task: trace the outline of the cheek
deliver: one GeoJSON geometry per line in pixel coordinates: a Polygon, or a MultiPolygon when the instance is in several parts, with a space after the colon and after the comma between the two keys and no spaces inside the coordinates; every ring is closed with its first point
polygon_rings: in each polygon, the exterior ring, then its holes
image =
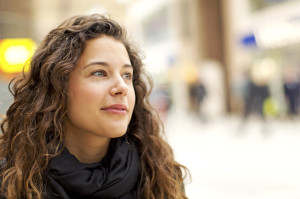
{"type": "Polygon", "coordinates": [[[75,86],[71,88],[70,87],[69,100],[70,105],[78,106],[78,108],[84,106],[88,106],[92,104],[97,101],[103,97],[103,92],[99,92],[99,88],[97,88],[90,86],[91,87],[85,86],[86,87],[79,86],[75,86]]]}

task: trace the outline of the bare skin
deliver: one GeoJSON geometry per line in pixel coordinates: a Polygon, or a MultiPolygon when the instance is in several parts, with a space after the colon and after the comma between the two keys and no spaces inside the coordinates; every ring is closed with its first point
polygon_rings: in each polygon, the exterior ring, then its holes
{"type": "Polygon", "coordinates": [[[69,95],[67,119],[64,124],[66,128],[65,140],[64,143],[67,149],[82,163],[90,163],[99,162],[106,154],[108,150],[110,139],[122,136],[126,133],[129,122],[130,122],[135,103],[135,94],[132,80],[133,74],[133,69],[126,49],[121,42],[107,36],[102,36],[95,39],[89,40],[83,53],[73,71],[70,73],[68,89],[69,95]]]}

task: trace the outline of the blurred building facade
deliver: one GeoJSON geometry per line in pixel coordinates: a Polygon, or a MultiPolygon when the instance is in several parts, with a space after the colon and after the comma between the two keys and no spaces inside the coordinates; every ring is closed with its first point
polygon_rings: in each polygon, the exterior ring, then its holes
{"type": "MultiPolygon", "coordinates": [[[[190,109],[189,86],[197,79],[201,79],[209,92],[204,101],[205,112],[214,115],[221,115],[228,112],[242,114],[247,108],[247,98],[257,95],[262,99],[259,105],[254,106],[261,106],[260,111],[265,115],[275,116],[287,114],[290,101],[284,88],[291,87],[291,82],[299,85],[299,62],[298,53],[300,37],[299,24],[299,0],[229,0],[225,1],[217,0],[208,1],[204,0],[166,0],[158,1],[140,0],[131,5],[127,14],[127,19],[133,33],[145,50],[149,60],[148,66],[160,84],[168,84],[175,101],[174,105],[176,111],[186,111],[190,109]],[[268,90],[266,95],[254,94],[250,92],[249,83],[253,82],[254,88],[260,89],[264,87],[268,90]],[[288,82],[288,86],[284,85],[288,82]]],[[[299,105],[299,96],[296,100],[299,105]]]]}
{"type": "MultiPolygon", "coordinates": [[[[268,87],[270,94],[269,98],[271,103],[265,103],[263,112],[267,115],[278,116],[289,114],[289,105],[290,101],[284,89],[286,82],[292,82],[299,87],[300,69],[299,47],[300,45],[300,13],[300,0],[265,0],[261,1],[237,0],[229,0],[227,5],[228,9],[228,19],[225,26],[229,27],[226,37],[227,47],[225,56],[229,67],[230,81],[230,88],[232,95],[230,100],[232,109],[237,112],[242,111],[241,107],[245,106],[244,98],[248,95],[246,84],[251,81],[258,85],[264,84],[268,87]]],[[[299,105],[299,90],[294,92],[298,92],[296,101],[299,105]]]]}
{"type": "Polygon", "coordinates": [[[8,1],[4,0],[0,0],[0,39],[7,38],[32,37],[33,33],[33,17],[32,12],[33,14],[32,0],[24,1],[20,0],[8,1]]]}
{"type": "Polygon", "coordinates": [[[50,1],[46,0],[32,0],[34,9],[33,8],[34,24],[34,28],[35,30],[34,35],[35,39],[39,41],[51,30],[59,25],[63,21],[72,16],[76,15],[80,15],[98,13],[102,14],[107,13],[114,19],[118,21],[123,24],[125,23],[124,19],[125,13],[128,8],[130,4],[137,0],[88,0],[84,1],[76,0],[66,0],[62,1],[58,0],[54,0],[50,1]]]}
{"type": "Polygon", "coordinates": [[[247,81],[252,80],[268,86],[272,97],[271,106],[274,114],[287,112],[286,97],[283,84],[291,79],[299,80],[299,75],[292,78],[290,74],[299,74],[299,68],[299,14],[300,0],[294,0],[188,0],[162,0],[158,1],[146,0],[70,0],[60,1],[34,0],[22,1],[18,0],[8,1],[0,0],[0,39],[10,38],[29,37],[39,43],[48,32],[70,16],[81,14],[102,13],[108,13],[115,19],[127,27],[129,35],[142,50],[145,55],[145,63],[155,82],[154,90],[162,90],[169,95],[169,103],[176,112],[188,112],[193,108],[190,96],[190,89],[192,84],[197,81],[201,81],[208,92],[203,101],[204,112],[213,116],[217,116],[228,112],[242,113],[245,108],[245,97],[247,93],[247,81]],[[276,107],[279,103],[281,107],[276,107]]]}
{"type": "Polygon", "coordinates": [[[171,93],[173,110],[177,113],[183,113],[187,112],[192,108],[189,93],[190,88],[193,83],[200,79],[208,91],[206,98],[204,101],[205,112],[215,115],[219,115],[226,112],[226,102],[229,101],[226,90],[228,88],[226,80],[226,71],[223,48],[222,6],[220,1],[216,0],[210,1],[200,0],[164,0],[160,1],[140,0],[133,4],[127,13],[128,27],[132,33],[141,45],[147,56],[146,61],[148,69],[152,74],[156,84],[163,85],[171,93]]]}
{"type": "Polygon", "coordinates": [[[31,38],[38,42],[52,29],[59,25],[64,20],[74,15],[90,14],[95,13],[109,13],[113,19],[125,24],[125,18],[124,18],[126,11],[131,4],[138,0],[89,0],[85,1],[75,0],[67,0],[63,1],[55,0],[51,1],[43,0],[26,0],[28,1],[16,0],[8,1],[4,0],[0,0],[0,39],[9,38],[31,38]]]}

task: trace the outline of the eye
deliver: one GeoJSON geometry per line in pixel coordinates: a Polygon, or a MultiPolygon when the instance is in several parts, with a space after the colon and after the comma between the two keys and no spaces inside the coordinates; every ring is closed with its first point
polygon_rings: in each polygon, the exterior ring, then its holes
{"type": "Polygon", "coordinates": [[[92,75],[101,77],[105,77],[107,74],[105,71],[101,70],[99,71],[93,72],[92,75]]]}
{"type": "Polygon", "coordinates": [[[132,74],[128,72],[129,73],[125,73],[123,74],[123,78],[130,80],[132,79],[132,74]]]}

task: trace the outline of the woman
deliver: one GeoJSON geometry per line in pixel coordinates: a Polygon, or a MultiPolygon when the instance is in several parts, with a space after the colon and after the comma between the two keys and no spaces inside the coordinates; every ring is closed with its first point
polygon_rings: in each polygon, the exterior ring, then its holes
{"type": "Polygon", "coordinates": [[[4,198],[118,198],[124,199],[131,198],[159,199],[168,198],[186,198],[183,188],[183,179],[187,169],[175,161],[170,147],[161,136],[163,129],[160,121],[148,101],[149,93],[147,87],[150,78],[144,72],[143,65],[138,53],[128,41],[124,30],[114,21],[99,14],[89,16],[76,16],[64,22],[57,28],[51,31],[41,43],[31,61],[31,68],[29,72],[11,82],[12,86],[11,91],[14,97],[14,101],[7,111],[7,117],[2,121],[1,126],[3,134],[0,139],[0,157],[2,161],[1,178],[1,192],[4,198]]]}

